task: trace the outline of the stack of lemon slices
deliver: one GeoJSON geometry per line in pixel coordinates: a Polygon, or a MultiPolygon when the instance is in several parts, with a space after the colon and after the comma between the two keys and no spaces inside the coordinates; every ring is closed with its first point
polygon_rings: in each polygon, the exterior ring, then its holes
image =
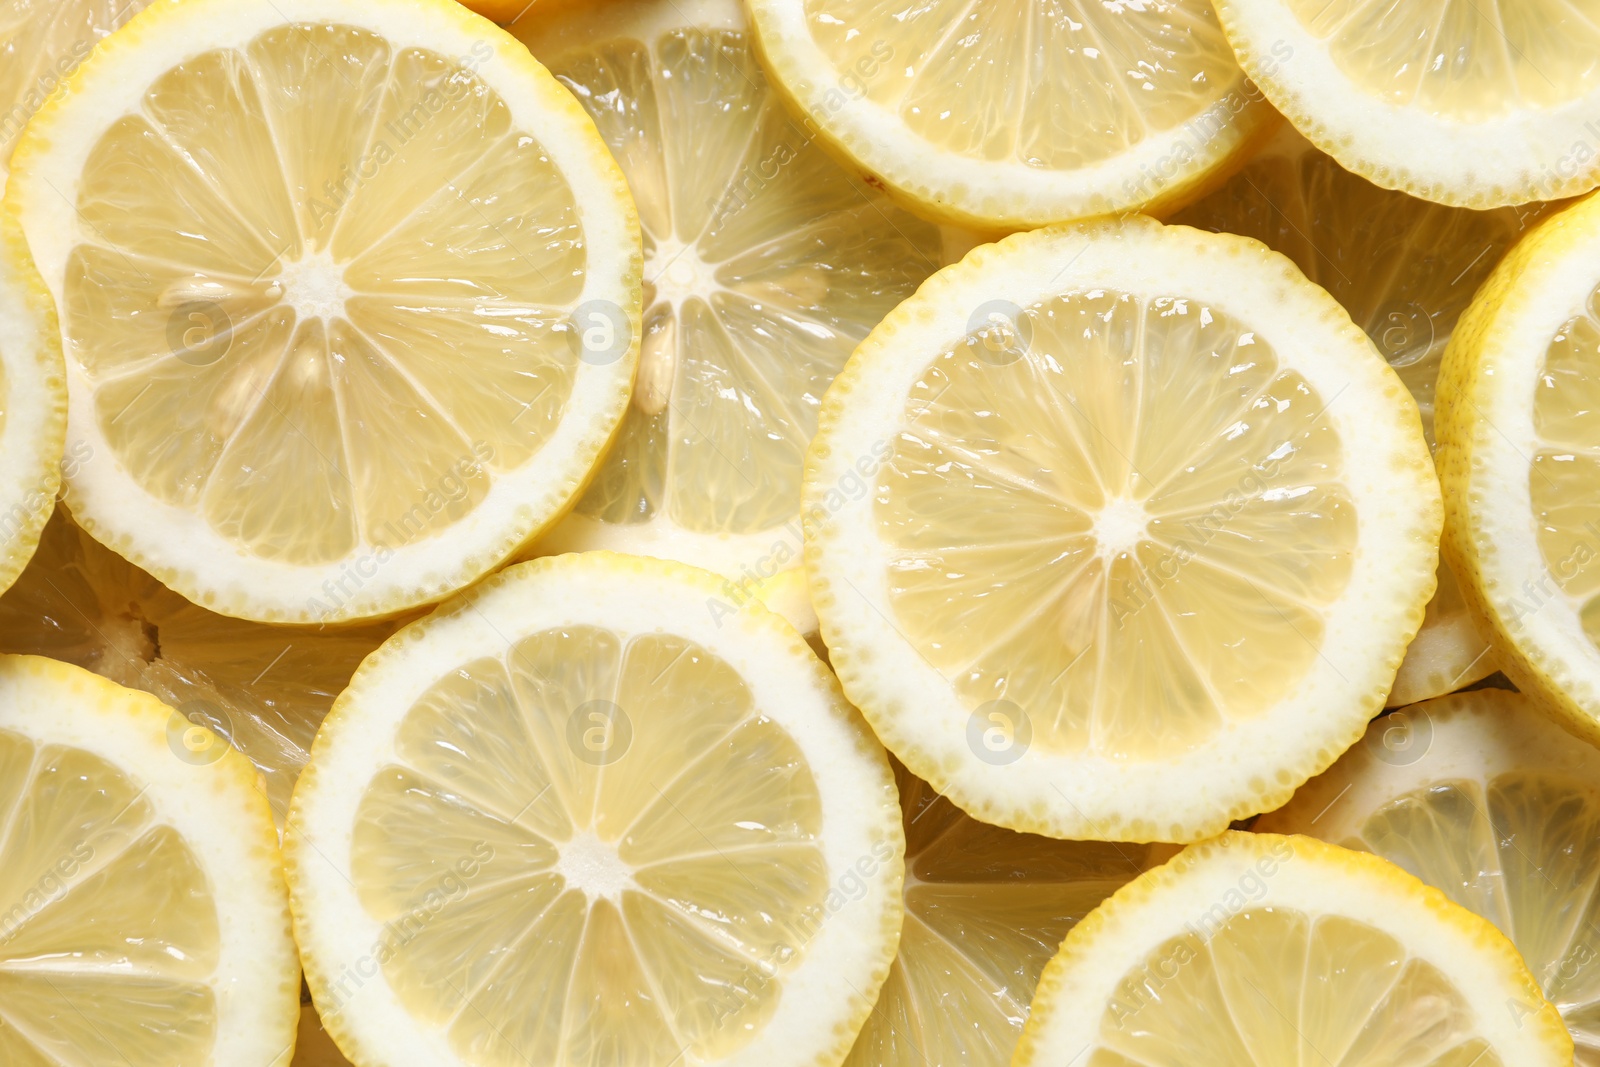
{"type": "Polygon", "coordinates": [[[0,0],[0,933],[0,1062],[26,1067],[113,1063],[232,1067],[912,1067],[918,1065],[1557,1067],[1600,1064],[1600,531],[1600,201],[1551,203],[1600,186],[1600,10],[1593,5],[1272,0],[536,1],[244,0],[0,0]]]}

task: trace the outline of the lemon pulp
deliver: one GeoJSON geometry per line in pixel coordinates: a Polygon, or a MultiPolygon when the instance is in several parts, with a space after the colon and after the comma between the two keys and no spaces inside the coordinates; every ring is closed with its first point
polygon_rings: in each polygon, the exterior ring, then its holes
{"type": "Polygon", "coordinates": [[[242,47],[206,51],[157,77],[134,112],[110,125],[84,165],[76,208],[93,239],[70,249],[62,305],[63,333],[87,380],[96,421],[118,463],[156,500],[201,518],[209,528],[255,557],[309,566],[343,559],[363,544],[396,548],[438,535],[483,500],[493,474],[521,465],[547,441],[562,413],[576,370],[565,337],[588,257],[570,186],[537,141],[513,126],[507,104],[463,60],[417,48],[395,48],[374,32],[349,26],[308,24],[269,29],[242,47]],[[435,487],[424,506],[413,497],[419,487],[435,487]]]}
{"type": "Polygon", "coordinates": [[[1146,759],[1184,751],[1282,698],[1317,658],[1325,607],[1339,597],[1348,579],[1356,538],[1338,434],[1320,418],[1328,402],[1299,373],[1282,367],[1269,344],[1225,313],[1195,301],[1094,290],[1068,293],[1025,309],[1012,327],[981,329],[935,359],[914,383],[881,477],[874,511],[879,536],[890,552],[889,591],[899,630],[974,709],[1006,705],[1030,719],[1033,745],[1146,759]]]}
{"type": "Polygon", "coordinates": [[[1148,845],[1063,841],[1005,830],[974,820],[895,762],[907,840],[906,912],[898,954],[873,1011],[846,1062],[846,1067],[880,1067],[885,1064],[924,1062],[932,1067],[975,1062],[1007,1063],[1019,1037],[1039,975],[1067,932],[1107,896],[1140,872],[1150,856],[1148,845]]]}
{"type": "Polygon", "coordinates": [[[1361,921],[1335,915],[1313,916],[1290,906],[1250,907],[1216,924],[1192,929],[1162,944],[1123,978],[1100,1023],[1087,1067],[1174,1067],[1191,1062],[1198,1047],[1214,1062],[1246,1064],[1337,1064],[1341,1067],[1385,1067],[1396,1064],[1436,1067],[1499,1067],[1503,1062],[1474,1031],[1472,1012],[1450,978],[1429,962],[1411,957],[1399,941],[1361,921]]]}
{"type": "Polygon", "coordinates": [[[606,21],[546,42],[551,16],[535,10],[521,35],[586,107],[622,166],[638,206],[645,247],[643,340],[637,386],[617,441],[575,511],[610,528],[609,545],[674,558],[732,575],[768,576],[799,561],[798,498],[805,450],[815,430],[821,398],[859,340],[943,261],[940,230],[909,214],[846,172],[819,147],[766,83],[736,5],[700,5],[716,16],[708,26],[687,25],[675,6],[636,2],[608,12],[606,21]],[[674,528],[685,536],[658,542],[628,540],[645,524],[674,528]]]}
{"type": "MultiPolygon", "coordinates": [[[[383,974],[410,1014],[444,1030],[462,1058],[493,1065],[538,1062],[671,1064],[685,1054],[708,1059],[731,1054],[758,1033],[782,995],[782,978],[822,923],[830,886],[820,845],[821,802],[809,767],[790,735],[755,707],[747,685],[727,663],[701,646],[667,634],[623,638],[602,627],[576,626],[534,634],[515,643],[504,657],[474,660],[441,679],[410,710],[396,733],[395,760],[375,775],[361,799],[353,831],[351,872],[363,908],[383,926],[383,974]]],[[[347,976],[331,977],[331,996],[338,999],[347,976]]]]}
{"type": "Polygon", "coordinates": [[[60,744],[38,744],[20,734],[0,728],[0,945],[0,1058],[19,1067],[72,1063],[208,1061],[217,1034],[217,997],[207,982],[220,961],[221,943],[212,886],[191,848],[175,830],[159,822],[141,784],[95,754],[60,744]]]}

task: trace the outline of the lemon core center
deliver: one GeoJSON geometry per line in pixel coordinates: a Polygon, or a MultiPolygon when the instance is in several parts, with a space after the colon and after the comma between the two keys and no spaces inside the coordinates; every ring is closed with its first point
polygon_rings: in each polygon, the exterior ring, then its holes
{"type": "Polygon", "coordinates": [[[345,315],[346,302],[355,292],[344,280],[344,268],[325,250],[319,250],[284,265],[277,282],[283,302],[293,307],[301,319],[320,318],[324,321],[345,315]]]}
{"type": "Polygon", "coordinates": [[[695,246],[670,238],[658,240],[646,259],[643,273],[645,281],[655,287],[655,303],[670,303],[675,309],[692,296],[705,297],[719,288],[712,265],[705,262],[697,253],[695,246]]]}
{"type": "Polygon", "coordinates": [[[1147,537],[1147,530],[1150,517],[1141,502],[1128,497],[1119,497],[1108,501],[1095,518],[1092,530],[1102,557],[1111,558],[1129,552],[1147,537]]]}
{"type": "Polygon", "coordinates": [[[618,900],[625,889],[636,888],[632,867],[621,860],[614,845],[603,841],[590,832],[584,830],[559,847],[560,857],[555,868],[570,886],[584,893],[592,900],[599,898],[618,900]]]}

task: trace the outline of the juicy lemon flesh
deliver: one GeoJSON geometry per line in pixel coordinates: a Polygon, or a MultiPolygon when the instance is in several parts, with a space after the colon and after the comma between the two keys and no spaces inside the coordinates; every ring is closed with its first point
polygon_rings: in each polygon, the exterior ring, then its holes
{"type": "MultiPolygon", "coordinates": [[[[387,637],[395,625],[387,623],[321,630],[276,627],[217,615],[188,601],[84,534],[59,507],[43,531],[37,552],[15,584],[0,599],[0,651],[44,656],[86,668],[125,686],[150,692],[175,709],[171,736],[180,744],[190,724],[207,727],[250,759],[261,776],[276,819],[281,826],[295,780],[308,755],[316,729],[362,659],[387,637]]],[[[221,752],[201,751],[191,757],[202,760],[221,752]]]]}
{"type": "Polygon", "coordinates": [[[702,534],[753,533],[795,520],[805,450],[815,430],[822,396],[861,338],[940,264],[940,232],[854,180],[816,145],[769,88],[743,31],[678,28],[648,43],[624,38],[551,59],[551,69],[585,105],[624,171],[638,206],[645,243],[644,319],[639,382],[617,441],[576,510],[608,524],[637,524],[663,516],[680,528],[702,534]]]}
{"type": "MultiPolygon", "coordinates": [[[[1285,125],[1278,138],[1219,190],[1175,216],[1173,222],[1256,238],[1294,261],[1306,276],[1335,297],[1399,376],[1417,403],[1430,451],[1436,447],[1434,432],[1435,387],[1443,355],[1457,322],[1483,281],[1523,232],[1547,210],[1542,204],[1483,211],[1446,207],[1377,186],[1344,169],[1285,125]]],[[[1428,665],[1404,664],[1395,687],[1399,696],[1410,682],[1408,667],[1422,667],[1425,677],[1415,679],[1413,700],[1436,696],[1491,673],[1486,645],[1469,626],[1459,626],[1467,609],[1452,571],[1441,559],[1420,635],[1453,623],[1466,644],[1428,665]]]]}
{"type": "Polygon", "coordinates": [[[824,918],[829,874],[820,846],[821,804],[809,767],[792,737],[757,708],[746,684],[727,663],[700,646],[664,633],[626,638],[604,628],[575,627],[539,632],[515,643],[503,658],[479,658],[444,677],[409,711],[396,736],[396,759],[368,784],[354,826],[351,873],[364,909],[383,926],[384,977],[415,1018],[444,1030],[462,1058],[485,1065],[536,1063],[669,1065],[685,1054],[711,1061],[748,1043],[776,1010],[785,971],[800,957],[824,918]]]}
{"type": "Polygon", "coordinates": [[[1520,110],[1549,110],[1575,101],[1600,85],[1600,28],[1588,7],[1554,0],[1483,0],[1475,3],[1429,0],[1395,3],[1389,0],[1288,0],[1287,7],[1308,31],[1326,42],[1333,63],[1366,93],[1393,106],[1413,108],[1462,123],[1486,121],[1520,110]]]}
{"type": "Polygon", "coordinates": [[[22,128],[63,79],[85,59],[96,41],[114,31],[145,6],[149,0],[0,0],[0,110],[0,173],[4,170],[22,128]]]}
{"type": "Polygon", "coordinates": [[[139,785],[104,759],[74,746],[40,745],[13,731],[0,730],[0,949],[0,1060],[17,1067],[55,1067],[59,1064],[209,1062],[216,1035],[217,1003],[208,983],[221,955],[218,919],[208,879],[187,843],[170,827],[158,822],[139,785]]]}
{"type": "MultiPolygon", "coordinates": [[[[1558,329],[1548,348],[1533,401],[1533,421],[1537,441],[1529,471],[1529,490],[1537,528],[1537,544],[1547,572],[1577,613],[1588,641],[1600,647],[1600,541],[1600,503],[1592,491],[1600,472],[1600,357],[1600,292],[1596,290],[1583,310],[1558,329]]],[[[1541,601],[1535,599],[1528,611],[1537,608],[1541,601]]]]}
{"type": "Polygon", "coordinates": [[[1017,1044],[1039,977],[1068,931],[1104,899],[1141,872],[1146,846],[1056,840],[978,823],[896,763],[907,844],[906,914],[898,954],[875,1007],[844,1064],[854,1067],[916,1062],[933,1067],[1008,1062],[1017,1044]]]}
{"type": "Polygon", "coordinates": [[[1394,1067],[1502,1067],[1502,1061],[1474,1031],[1471,1009],[1448,977],[1426,961],[1409,957],[1402,943],[1361,921],[1334,915],[1313,916],[1292,908],[1258,905],[1215,923],[1206,921],[1161,945],[1122,979],[1102,1018],[1086,1067],[1186,1067],[1203,1048],[1208,1063],[1261,1067],[1394,1067]]]}
{"type": "Polygon", "coordinates": [[[1579,1067],[1600,1067],[1600,976],[1592,965],[1600,948],[1600,790],[1558,773],[1513,770],[1483,783],[1467,780],[1439,782],[1397,798],[1370,814],[1347,846],[1382,855],[1496,925],[1513,940],[1549,1000],[1559,1009],[1573,1037],[1579,1067]]]}
{"type": "Polygon", "coordinates": [[[874,521],[889,555],[888,586],[898,628],[977,713],[1029,726],[1033,745],[1147,759],[1178,753],[1267,708],[1303,676],[1318,655],[1325,610],[1347,585],[1357,533],[1337,434],[1320,418],[1326,403],[1298,373],[1281,367],[1270,345],[1225,314],[1190,300],[1096,290],[1064,294],[1024,310],[1016,327],[986,327],[935,359],[915,383],[877,488],[874,521]]]}
{"type": "Polygon", "coordinates": [[[70,356],[87,377],[97,422],[117,460],[142,488],[259,558],[310,566],[343,558],[363,544],[396,548],[439,533],[471,511],[487,492],[493,472],[519,466],[540,449],[563,412],[577,365],[567,314],[580,291],[586,255],[571,188],[537,142],[512,126],[506,103],[461,61],[419,48],[396,50],[378,35],[343,25],[275,27],[241,48],[206,52],[158,77],[133,111],[102,134],[84,166],[77,208],[90,238],[69,255],[62,312],[70,356]]]}
{"type": "MultiPolygon", "coordinates": [[[[863,94],[937,149],[971,159],[1023,165],[1045,171],[1080,169],[1119,155],[1149,138],[1199,120],[1228,91],[1243,88],[1244,80],[1209,3],[1101,3],[1090,0],[1028,0],[1013,5],[942,0],[910,6],[893,0],[807,0],[805,8],[810,35],[841,75],[840,98],[863,94]]],[[[1219,115],[1200,141],[1216,133],[1226,115],[1219,115]]]]}

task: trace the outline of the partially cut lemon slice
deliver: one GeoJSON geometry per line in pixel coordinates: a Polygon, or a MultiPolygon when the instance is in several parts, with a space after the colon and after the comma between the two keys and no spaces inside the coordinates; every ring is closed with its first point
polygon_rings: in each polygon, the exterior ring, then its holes
{"type": "Polygon", "coordinates": [[[196,603],[225,614],[272,622],[324,622],[382,615],[439,599],[486,573],[556,519],[576,497],[625,409],[637,348],[640,238],[624,182],[583,111],[513,38],[449,1],[179,0],[147,9],[95,51],[30,125],[16,151],[7,196],[60,309],[70,391],[69,438],[88,452],[66,486],[75,517],[94,535],[196,603]]]}
{"type": "MultiPolygon", "coordinates": [[[[205,763],[186,758],[185,739],[170,732],[170,709],[146,694],[128,690],[75,667],[36,657],[0,656],[0,1062],[21,1067],[67,1064],[229,1064],[286,1067],[293,1053],[300,983],[275,832],[249,763],[234,752],[205,763]]],[[[194,744],[207,745],[204,727],[194,727],[194,744]]]]}
{"type": "Polygon", "coordinates": [[[1501,689],[1484,689],[1414,705],[1374,721],[1365,739],[1325,773],[1305,785],[1285,807],[1259,820],[1255,829],[1306,834],[1384,857],[1493,923],[1511,938],[1547,997],[1561,1013],[1575,1041],[1578,1065],[1600,1066],[1600,925],[1600,751],[1579,742],[1539,713],[1521,695],[1501,689]]]}
{"type": "Polygon", "coordinates": [[[1070,842],[1013,832],[974,820],[895,762],[906,835],[905,919],[897,957],[872,1012],[844,1067],[880,1067],[903,1064],[1007,1064],[1016,1046],[1040,973],[1070,929],[1104,899],[1151,864],[1160,847],[1110,842],[1070,842]]]}
{"type": "Polygon", "coordinates": [[[622,166],[638,203],[645,243],[644,334],[638,383],[619,438],[582,501],[539,547],[548,552],[602,548],[680,560],[725,575],[724,611],[758,594],[775,575],[800,565],[799,486],[804,456],[825,390],[866,332],[946,260],[941,233],[847,173],[822,150],[769,86],[751,51],[750,34],[738,0],[627,0],[601,5],[581,1],[553,7],[544,2],[513,30],[586,107],[622,166]]]}
{"type": "Polygon", "coordinates": [[[1118,211],[1170,208],[1196,196],[1271,127],[1276,117],[1240,71],[1208,0],[1016,0],[1010,3],[928,0],[912,5],[844,0],[752,0],[750,8],[768,72],[795,103],[806,124],[874,184],[892,191],[925,215],[987,230],[1015,229],[1118,211]]]}
{"type": "Polygon", "coordinates": [[[25,567],[54,508],[61,481],[61,461],[66,430],[67,395],[54,309],[28,252],[23,236],[14,221],[0,216],[0,593],[10,586],[25,567]]]}
{"type": "Polygon", "coordinates": [[[668,1067],[673,1064],[806,1065],[840,1062],[869,1011],[890,966],[900,925],[904,843],[892,775],[883,752],[796,631],[755,602],[716,622],[704,610],[721,585],[714,575],[663,561],[591,552],[516,565],[395,636],[364,663],[326,721],[294,795],[285,847],[297,932],[310,986],[327,1030],[356,1063],[490,1067],[556,1062],[587,1067],[668,1067]]]}
{"type": "Polygon", "coordinates": [[[230,745],[253,762],[280,825],[296,778],[307,757],[318,725],[362,659],[395,630],[391,622],[316,629],[273,626],[222,616],[196,606],[86,535],[59,506],[27,568],[0,600],[0,652],[40,655],[80,666],[126,686],[150,692],[174,709],[174,731],[203,726],[217,742],[189,753],[197,761],[215,760],[230,745]]]}
{"type": "MultiPolygon", "coordinates": [[[[1361,326],[1410,391],[1421,413],[1424,433],[1432,447],[1435,386],[1442,357],[1461,313],[1504,254],[1548,209],[1545,204],[1481,211],[1446,207],[1376,186],[1341,167],[1287,124],[1225,186],[1173,217],[1172,221],[1256,238],[1293,259],[1308,278],[1326,288],[1361,326]]],[[[1498,669],[1486,639],[1479,633],[1451,571],[1441,560],[1437,590],[1386,701],[1393,707],[1435,697],[1481,680],[1498,669]]]]}
{"type": "Polygon", "coordinates": [[[1276,107],[1315,143],[1349,169],[1385,187],[1450,205],[1482,208],[1576,195],[1600,185],[1600,152],[1596,152],[1594,118],[1600,105],[1600,67],[1593,59],[1600,42],[1600,13],[1589,0],[1336,0],[1217,0],[1217,11],[1241,65],[1276,107]]]}
{"type": "Polygon", "coordinates": [[[1447,512],[1445,551],[1473,608],[1489,625],[1501,668],[1527,693],[1590,741],[1600,741],[1600,502],[1593,491],[1600,475],[1600,437],[1595,384],[1600,378],[1600,202],[1591,197],[1545,220],[1502,261],[1465,314],[1445,355],[1439,383],[1437,424],[1440,472],[1447,512]]]}
{"type": "Polygon", "coordinates": [[[1128,885],[1069,934],[1060,953],[1045,970],[1014,1065],[1074,1064],[1092,1067],[1182,1067],[1197,1062],[1352,1067],[1559,1067],[1572,1064],[1572,1042],[1512,945],[1488,923],[1384,860],[1305,838],[1233,832],[1191,849],[1128,885]]]}
{"type": "Polygon", "coordinates": [[[906,765],[979,819],[1068,839],[1187,841],[1220,831],[1233,819],[1274,807],[1357,738],[1379,708],[1435,584],[1439,496],[1413,400],[1342,309],[1287,261],[1252,241],[1134,218],[1033,232],[980,248],[927,282],[861,345],[827,397],[806,474],[807,569],[822,633],[847,694],[906,765]],[[871,491],[851,495],[841,487],[866,473],[871,491]]]}
{"type": "Polygon", "coordinates": [[[0,180],[6,174],[13,147],[29,119],[90,53],[94,45],[148,5],[149,0],[51,0],[46,4],[36,0],[0,0],[0,54],[5,62],[0,67],[0,180]]]}

